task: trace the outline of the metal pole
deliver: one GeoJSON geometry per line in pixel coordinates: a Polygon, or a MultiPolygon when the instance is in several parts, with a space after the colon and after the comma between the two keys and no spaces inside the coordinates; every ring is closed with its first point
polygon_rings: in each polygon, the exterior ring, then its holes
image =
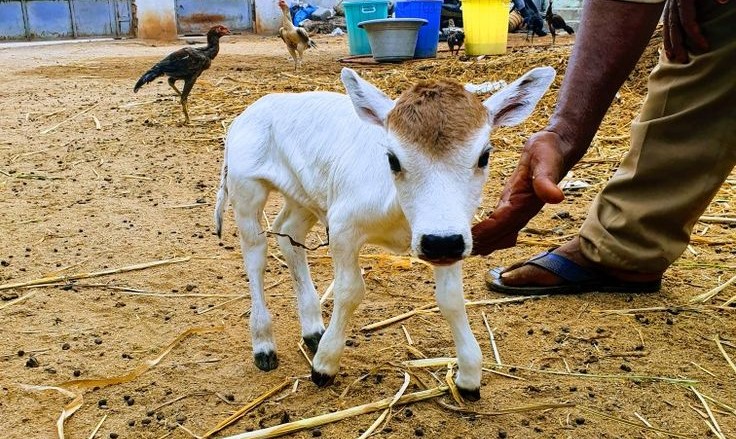
{"type": "Polygon", "coordinates": [[[21,3],[22,17],[23,19],[25,36],[27,40],[31,40],[31,34],[27,8],[26,0],[21,0],[20,3],[21,3]]]}
{"type": "Polygon", "coordinates": [[[78,36],[76,21],[75,13],[75,9],[73,4],[75,0],[68,0],[69,9],[70,13],[71,26],[72,30],[72,38],[77,38],[78,36]]]}

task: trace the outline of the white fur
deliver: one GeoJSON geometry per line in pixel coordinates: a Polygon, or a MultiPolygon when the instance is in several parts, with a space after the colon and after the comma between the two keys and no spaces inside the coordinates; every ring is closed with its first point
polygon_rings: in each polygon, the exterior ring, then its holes
{"type": "MultiPolygon", "coordinates": [[[[250,106],[233,123],[227,135],[225,160],[215,216],[219,234],[226,201],[230,197],[241,234],[241,244],[252,296],[251,327],[254,353],[276,351],[263,289],[263,274],[266,263],[266,239],[259,221],[270,190],[284,194],[285,204],[274,225],[274,231],[287,234],[302,243],[310,228],[318,221],[328,226],[331,252],[335,267],[334,308],[329,327],[322,338],[312,366],[316,372],[332,376],[337,373],[350,317],[364,296],[364,285],[357,256],[365,243],[377,244],[395,252],[408,251],[422,258],[421,239],[423,235],[461,235],[465,246],[461,257],[470,255],[472,243],[470,227],[473,214],[480,202],[482,189],[488,170],[477,166],[480,155],[487,149],[490,131],[495,126],[517,124],[528,116],[553,79],[554,69],[547,67],[533,70],[484,103],[489,113],[488,124],[470,136],[470,141],[453,149],[454,153],[439,159],[403,145],[385,126],[385,120],[395,103],[382,92],[349,69],[343,69],[341,77],[349,95],[324,92],[266,95],[250,106]],[[389,151],[398,158],[403,170],[396,175],[390,170],[386,155],[389,151]]],[[[481,352],[470,329],[464,307],[461,262],[457,260],[435,269],[437,302],[452,330],[459,357],[458,385],[466,390],[480,387],[481,352]]],[[[307,336],[324,330],[319,304],[310,275],[304,250],[290,245],[288,238],[279,238],[278,242],[290,268],[298,301],[302,335],[307,336]]]]}

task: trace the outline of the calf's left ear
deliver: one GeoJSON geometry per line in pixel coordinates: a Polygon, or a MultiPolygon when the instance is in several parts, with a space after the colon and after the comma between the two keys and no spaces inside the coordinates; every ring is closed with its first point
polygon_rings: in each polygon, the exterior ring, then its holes
{"type": "Polygon", "coordinates": [[[524,121],[532,112],[552,82],[556,73],[554,68],[548,66],[534,68],[512,83],[485,100],[483,104],[487,109],[492,128],[502,126],[514,126],[524,121]]]}
{"type": "Polygon", "coordinates": [[[386,119],[389,113],[393,108],[395,104],[388,96],[372,84],[361,78],[354,70],[347,68],[343,68],[341,74],[341,79],[352,102],[356,112],[360,118],[367,122],[383,126],[386,119]]]}

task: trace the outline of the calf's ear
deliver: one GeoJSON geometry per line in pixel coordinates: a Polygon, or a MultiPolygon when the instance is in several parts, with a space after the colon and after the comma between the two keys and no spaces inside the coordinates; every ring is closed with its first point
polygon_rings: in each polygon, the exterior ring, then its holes
{"type": "Polygon", "coordinates": [[[487,110],[492,127],[507,126],[514,126],[524,121],[532,112],[552,82],[556,73],[554,68],[547,66],[533,69],[509,85],[494,94],[483,103],[487,110]]]}
{"type": "Polygon", "coordinates": [[[359,117],[363,120],[380,126],[384,126],[385,121],[390,111],[391,111],[396,103],[380,90],[370,83],[362,78],[354,71],[348,68],[343,68],[341,74],[341,79],[359,117]]]}

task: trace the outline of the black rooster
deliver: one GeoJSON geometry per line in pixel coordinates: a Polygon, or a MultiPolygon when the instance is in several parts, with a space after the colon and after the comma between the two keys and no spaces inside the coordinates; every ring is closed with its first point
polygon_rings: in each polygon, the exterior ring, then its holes
{"type": "Polygon", "coordinates": [[[539,38],[547,35],[543,28],[544,22],[537,6],[532,0],[524,0],[525,7],[520,11],[524,17],[527,28],[527,39],[528,41],[531,35],[531,40],[532,44],[535,33],[539,38]]]}
{"type": "Polygon", "coordinates": [[[464,43],[465,36],[463,31],[458,29],[458,30],[451,30],[447,37],[447,43],[450,50],[451,54],[459,55],[460,49],[464,43]],[[455,47],[457,47],[456,53],[454,53],[455,47]]]}
{"type": "Polygon", "coordinates": [[[135,93],[144,85],[163,75],[168,75],[168,83],[176,92],[180,99],[185,118],[185,123],[189,124],[189,117],[187,109],[187,98],[194,84],[203,71],[209,68],[212,60],[219,53],[219,38],[230,33],[227,27],[219,25],[211,28],[207,34],[207,46],[194,48],[186,47],[172,53],[157,63],[149,70],[141,76],[134,88],[135,93]],[[175,85],[176,80],[184,80],[184,86],[181,93],[175,85]]]}
{"type": "Polygon", "coordinates": [[[546,11],[545,18],[548,25],[549,30],[552,37],[552,44],[554,45],[556,37],[556,30],[561,29],[565,30],[570,35],[574,34],[573,28],[566,24],[563,18],[559,15],[552,12],[552,1],[550,1],[546,11]]]}

